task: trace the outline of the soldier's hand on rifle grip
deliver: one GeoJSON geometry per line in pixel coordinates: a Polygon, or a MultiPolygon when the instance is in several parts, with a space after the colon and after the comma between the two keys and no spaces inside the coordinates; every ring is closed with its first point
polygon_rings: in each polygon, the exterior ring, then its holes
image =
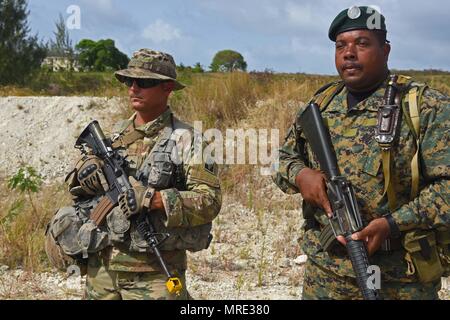
{"type": "Polygon", "coordinates": [[[119,207],[123,214],[128,218],[138,213],[143,209],[144,203],[144,197],[148,189],[145,187],[138,181],[132,177],[129,178],[132,188],[127,190],[119,195],[118,202],[119,207]]]}
{"type": "Polygon", "coordinates": [[[380,247],[383,241],[389,237],[390,232],[390,228],[387,219],[383,218],[378,218],[371,221],[365,228],[360,231],[353,234],[352,237],[353,240],[362,240],[366,242],[369,256],[373,255],[380,247]]]}
{"type": "Polygon", "coordinates": [[[87,155],[82,158],[76,165],[77,169],[77,179],[83,191],[90,195],[96,195],[103,194],[105,191],[101,179],[104,178],[102,170],[103,162],[101,159],[93,155],[87,155]]]}
{"type": "Polygon", "coordinates": [[[327,195],[326,188],[326,178],[324,174],[319,171],[308,168],[303,168],[299,173],[296,178],[296,184],[304,200],[309,203],[315,206],[322,208],[326,213],[330,218],[332,214],[332,209],[327,195]]]}

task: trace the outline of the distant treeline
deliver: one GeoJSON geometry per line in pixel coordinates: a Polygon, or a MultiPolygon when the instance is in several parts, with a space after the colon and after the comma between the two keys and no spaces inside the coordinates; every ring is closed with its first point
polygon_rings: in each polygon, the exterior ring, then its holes
{"type": "MultiPolygon", "coordinates": [[[[43,69],[33,74],[26,84],[18,85],[0,86],[0,96],[32,96],[36,95],[57,96],[72,96],[76,95],[95,96],[121,96],[126,95],[126,89],[121,83],[116,80],[112,71],[100,72],[75,72],[71,71],[53,72],[43,69]]],[[[300,73],[279,73],[269,70],[263,71],[252,71],[247,73],[239,71],[233,73],[248,74],[250,80],[249,85],[254,87],[263,84],[287,82],[294,84],[300,84],[304,82],[313,83],[324,84],[330,81],[334,81],[339,79],[337,75],[323,75],[300,73]],[[311,82],[313,79],[319,82],[311,82]]],[[[430,69],[424,70],[397,70],[393,69],[392,72],[400,74],[412,76],[418,81],[425,82],[431,86],[450,95],[450,72],[446,71],[430,69]]],[[[194,86],[198,84],[199,80],[206,81],[209,79],[220,79],[224,80],[230,78],[225,74],[218,78],[220,73],[214,73],[210,72],[198,73],[188,68],[178,70],[178,79],[189,86],[194,86]]]]}

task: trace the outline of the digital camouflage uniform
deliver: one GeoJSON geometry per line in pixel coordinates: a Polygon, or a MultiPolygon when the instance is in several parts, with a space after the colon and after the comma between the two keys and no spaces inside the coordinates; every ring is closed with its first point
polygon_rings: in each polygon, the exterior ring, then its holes
{"type": "MultiPolygon", "coordinates": [[[[170,271],[181,279],[183,286],[183,291],[180,296],[171,296],[165,287],[166,277],[161,271],[158,261],[153,254],[136,252],[132,252],[118,244],[103,250],[99,255],[90,255],[88,264],[86,297],[90,299],[170,299],[177,298],[188,299],[184,275],[186,268],[186,250],[162,250],[162,255],[170,271]]],[[[165,209],[162,214],[165,227],[172,228],[190,228],[211,222],[219,212],[221,204],[221,194],[216,170],[210,170],[207,165],[194,160],[194,130],[173,117],[176,130],[172,134],[177,142],[177,150],[180,157],[183,161],[183,174],[185,178],[186,191],[173,188],[162,190],[161,194],[165,209]]],[[[129,120],[118,124],[121,134],[116,136],[115,141],[120,142],[120,138],[135,130],[142,132],[144,137],[126,146],[126,154],[131,164],[129,175],[135,175],[158,140],[164,128],[171,125],[172,113],[169,109],[159,117],[151,122],[136,128],[133,121],[134,116],[129,120]]]]}
{"type": "MultiPolygon", "coordinates": [[[[449,152],[450,102],[449,97],[433,89],[425,89],[420,107],[420,148],[421,162],[420,193],[414,200],[410,202],[411,180],[411,159],[416,150],[415,142],[406,121],[401,121],[401,128],[398,142],[392,148],[393,166],[391,170],[391,177],[397,198],[398,206],[392,215],[403,236],[406,230],[425,229],[450,228],[450,217],[449,196],[450,156],[449,152]]],[[[382,105],[386,82],[380,88],[349,111],[347,107],[347,91],[345,87],[335,96],[322,113],[325,122],[329,129],[341,173],[351,182],[354,187],[361,213],[366,222],[389,213],[387,197],[383,195],[384,181],[380,148],[374,137],[375,128],[377,123],[377,110],[382,105]]],[[[327,223],[327,215],[321,210],[303,202],[303,215],[317,221],[317,226],[306,230],[302,242],[302,249],[308,256],[306,267],[303,292],[303,299],[362,299],[351,264],[343,247],[327,252],[322,247],[319,241],[319,233],[327,223]]],[[[411,274],[411,266],[405,259],[406,251],[401,247],[390,252],[378,251],[370,258],[371,264],[378,265],[381,270],[381,295],[386,299],[436,299],[441,280],[426,284],[419,283],[415,274],[411,274]]],[[[294,181],[300,170],[306,167],[317,169],[319,166],[298,124],[294,123],[288,133],[284,144],[280,150],[279,168],[274,176],[274,181],[284,192],[292,194],[299,191],[294,181]]],[[[305,110],[306,105],[300,108],[297,117],[305,110]]]]}

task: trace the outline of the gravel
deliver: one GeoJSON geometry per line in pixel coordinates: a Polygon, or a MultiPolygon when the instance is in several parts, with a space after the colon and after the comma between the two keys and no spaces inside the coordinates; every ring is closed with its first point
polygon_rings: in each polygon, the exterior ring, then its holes
{"type": "Polygon", "coordinates": [[[94,118],[98,120],[104,131],[112,125],[112,115],[120,112],[122,98],[82,97],[0,97],[0,119],[4,119],[0,122],[0,152],[2,156],[0,160],[0,177],[8,177],[15,173],[21,165],[30,165],[36,169],[47,182],[63,179],[66,174],[80,154],[74,147],[74,143],[81,132],[94,118]]]}

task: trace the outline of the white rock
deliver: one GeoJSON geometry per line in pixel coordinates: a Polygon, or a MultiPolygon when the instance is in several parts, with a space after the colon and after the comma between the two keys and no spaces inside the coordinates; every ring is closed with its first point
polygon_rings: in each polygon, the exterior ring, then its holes
{"type": "Polygon", "coordinates": [[[298,257],[294,259],[294,263],[300,265],[304,264],[307,260],[307,255],[302,255],[298,256],[298,257]]]}
{"type": "Polygon", "coordinates": [[[0,265],[0,272],[5,272],[9,270],[9,267],[6,265],[0,265]]]}

